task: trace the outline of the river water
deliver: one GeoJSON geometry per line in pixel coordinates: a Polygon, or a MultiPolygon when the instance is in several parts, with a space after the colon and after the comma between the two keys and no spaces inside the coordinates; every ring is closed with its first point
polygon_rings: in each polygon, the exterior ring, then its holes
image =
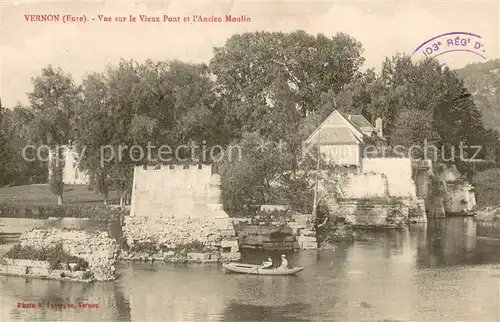
{"type": "MultiPolygon", "coordinates": [[[[304,266],[305,270],[296,276],[261,276],[226,274],[216,265],[178,266],[160,263],[119,263],[117,267],[119,278],[115,283],[84,284],[0,276],[0,315],[3,321],[55,321],[246,321],[358,321],[363,320],[496,321],[500,315],[500,243],[488,239],[476,238],[476,221],[472,218],[452,218],[445,220],[416,225],[401,231],[383,231],[364,234],[364,240],[338,246],[335,250],[305,251],[287,254],[293,266],[304,266]],[[79,302],[98,304],[100,308],[53,308],[46,305],[79,302]],[[17,308],[17,302],[42,304],[42,308],[17,308]]],[[[78,221],[48,221],[0,219],[0,236],[9,237],[9,242],[14,242],[17,235],[7,235],[37,226],[78,226],[90,229],[113,229],[113,225],[78,221]]],[[[257,253],[243,253],[245,261],[259,263],[269,254],[257,253]]],[[[3,245],[0,251],[5,252],[11,245],[3,245]]],[[[279,254],[273,253],[274,258],[279,259],[279,254]]]]}

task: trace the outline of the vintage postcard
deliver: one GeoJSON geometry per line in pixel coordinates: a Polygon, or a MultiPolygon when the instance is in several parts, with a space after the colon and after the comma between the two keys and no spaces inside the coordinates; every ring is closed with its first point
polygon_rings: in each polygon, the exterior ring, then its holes
{"type": "Polygon", "coordinates": [[[500,1],[206,1],[1,1],[0,13],[0,321],[500,321],[500,1]]]}

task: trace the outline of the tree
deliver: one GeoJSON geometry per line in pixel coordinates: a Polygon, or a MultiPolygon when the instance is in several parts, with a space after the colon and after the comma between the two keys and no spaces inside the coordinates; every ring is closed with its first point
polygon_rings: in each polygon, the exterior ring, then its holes
{"type": "Polygon", "coordinates": [[[247,33],[231,37],[224,47],[216,48],[214,56],[210,63],[210,69],[216,77],[216,91],[221,103],[225,125],[236,139],[242,132],[242,139],[234,141],[244,148],[245,153],[242,161],[222,164],[223,189],[225,204],[230,208],[258,203],[273,202],[292,204],[300,211],[310,211],[312,203],[312,185],[309,172],[304,172],[299,164],[302,151],[302,141],[317,125],[321,116],[328,107],[320,104],[327,95],[334,98],[344,86],[356,76],[363,61],[361,44],[349,36],[340,33],[330,39],[323,35],[311,36],[302,31],[290,33],[266,32],[247,33]],[[256,146],[258,139],[269,144],[258,151],[248,146],[251,141],[256,146]]]}
{"type": "Polygon", "coordinates": [[[498,197],[500,194],[500,168],[495,168],[493,169],[489,169],[476,173],[473,177],[472,182],[475,188],[477,197],[477,202],[479,207],[496,207],[500,206],[500,201],[498,197]]]}
{"type": "Polygon", "coordinates": [[[244,133],[242,139],[232,144],[232,146],[238,146],[242,153],[241,158],[235,159],[224,158],[219,164],[222,180],[222,189],[224,204],[227,211],[231,213],[242,211],[254,205],[258,205],[265,204],[276,198],[274,186],[277,182],[279,176],[284,172],[287,167],[285,160],[277,145],[272,142],[266,140],[257,133],[244,133]]]}
{"type": "MultiPolygon", "coordinates": [[[[378,75],[370,71],[359,75],[339,93],[337,100],[340,109],[347,112],[364,114],[373,123],[378,116],[384,120],[384,134],[389,140],[391,145],[402,145],[408,147],[416,144],[420,145],[425,141],[432,143],[443,152],[452,150],[451,147],[458,147],[461,143],[465,145],[482,145],[484,127],[481,120],[481,114],[471,98],[463,97],[468,93],[464,85],[455,72],[442,68],[437,60],[425,60],[414,63],[409,56],[397,53],[383,62],[381,71],[378,75]]],[[[332,96],[325,95],[323,101],[333,101],[332,96]]],[[[323,104],[329,113],[332,109],[328,104],[323,104]]]]}
{"type": "MultiPolygon", "coordinates": [[[[217,107],[212,82],[206,66],[179,62],[155,62],[148,60],[142,64],[132,61],[122,60],[117,66],[109,66],[104,73],[88,75],[83,82],[84,101],[78,119],[78,139],[80,150],[86,149],[82,166],[95,178],[100,192],[106,197],[108,190],[114,188],[121,192],[121,203],[126,201],[126,196],[130,194],[134,165],[155,164],[163,162],[157,154],[159,146],[167,145],[173,150],[192,141],[209,147],[215,144],[221,136],[217,135],[219,123],[217,107]],[[102,162],[101,149],[104,145],[109,147],[104,149],[106,162],[102,162]],[[138,149],[130,150],[132,146],[140,147],[145,154],[141,157],[138,149]],[[119,147],[124,147],[122,153],[118,152],[119,147]],[[151,155],[146,155],[150,146],[151,155]]],[[[178,158],[193,157],[189,149],[180,149],[178,158]]],[[[172,158],[170,154],[162,158],[172,158]]],[[[180,162],[174,159],[169,162],[180,162]]]]}
{"type": "Polygon", "coordinates": [[[372,121],[382,115],[377,115],[376,96],[371,94],[377,93],[377,89],[380,90],[380,85],[377,81],[377,76],[373,68],[361,73],[357,73],[350,82],[343,86],[342,90],[337,93],[332,90],[322,94],[318,111],[324,120],[336,109],[347,114],[359,114],[363,115],[372,121]]]}
{"type": "Polygon", "coordinates": [[[316,111],[322,93],[331,91],[338,93],[344,84],[348,83],[359,69],[364,60],[361,56],[363,50],[361,44],[348,35],[340,33],[330,39],[321,34],[314,36],[309,35],[302,30],[286,34],[279,32],[258,32],[235,35],[228,39],[225,46],[214,49],[214,56],[210,63],[210,69],[216,77],[216,90],[222,101],[226,114],[226,123],[235,130],[240,129],[251,132],[260,130],[261,120],[270,110],[269,100],[275,94],[276,80],[287,85],[294,95],[294,100],[303,118],[307,113],[316,111]]]}
{"type": "MultiPolygon", "coordinates": [[[[49,167],[59,167],[63,166],[63,155],[60,146],[67,144],[69,140],[73,139],[73,122],[76,110],[80,102],[80,88],[75,85],[70,75],[65,74],[61,69],[55,69],[49,66],[43,69],[41,75],[32,79],[33,89],[28,95],[34,115],[30,129],[29,137],[29,141],[35,144],[42,145],[46,145],[56,153],[54,157],[60,160],[52,163],[49,167]]],[[[58,182],[57,174],[63,170],[54,168],[50,179],[56,181],[51,186],[58,199],[58,204],[63,204],[63,185],[58,182]]]]}
{"type": "Polygon", "coordinates": [[[9,179],[7,174],[8,168],[9,150],[8,152],[8,142],[6,139],[6,135],[4,132],[4,123],[2,122],[5,112],[1,104],[1,99],[0,102],[0,186],[6,184],[9,179]]]}
{"type": "Polygon", "coordinates": [[[114,124],[115,120],[112,116],[111,108],[109,105],[109,93],[106,82],[103,76],[99,74],[94,73],[86,76],[82,82],[83,96],[83,103],[79,106],[78,116],[75,120],[77,150],[81,157],[80,166],[91,178],[96,190],[104,195],[104,204],[108,204],[108,196],[110,183],[108,176],[108,164],[103,164],[103,152],[109,152],[104,147],[113,142],[114,124]]]}
{"type": "Polygon", "coordinates": [[[57,196],[58,200],[58,205],[62,205],[64,201],[63,191],[64,189],[64,178],[63,174],[64,166],[64,148],[60,147],[56,147],[50,151],[49,164],[49,182],[50,190],[57,196]]]}
{"type": "Polygon", "coordinates": [[[433,158],[434,157],[428,153],[434,153],[430,148],[429,151],[424,151],[425,146],[429,144],[434,144],[439,137],[439,135],[433,125],[432,113],[417,109],[402,109],[397,115],[393,130],[390,137],[390,140],[393,146],[402,146],[408,148],[415,147],[419,147],[419,149],[411,149],[410,152],[414,158],[421,158],[425,156],[433,158]]]}
{"type": "Polygon", "coordinates": [[[46,183],[48,176],[48,169],[47,164],[37,158],[36,149],[29,148],[23,149],[29,145],[29,135],[33,122],[34,115],[31,109],[21,106],[17,106],[12,109],[4,110],[3,117],[0,126],[0,132],[2,132],[2,138],[3,142],[0,151],[0,162],[3,168],[3,175],[0,180],[0,184],[15,184],[38,183],[46,183]]]}

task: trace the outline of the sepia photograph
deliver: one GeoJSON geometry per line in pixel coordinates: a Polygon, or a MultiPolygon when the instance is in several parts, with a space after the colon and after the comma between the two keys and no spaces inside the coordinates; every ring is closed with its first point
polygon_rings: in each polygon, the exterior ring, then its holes
{"type": "Polygon", "coordinates": [[[327,1],[155,1],[2,1],[0,13],[0,321],[429,321],[500,321],[500,1],[327,1]]]}

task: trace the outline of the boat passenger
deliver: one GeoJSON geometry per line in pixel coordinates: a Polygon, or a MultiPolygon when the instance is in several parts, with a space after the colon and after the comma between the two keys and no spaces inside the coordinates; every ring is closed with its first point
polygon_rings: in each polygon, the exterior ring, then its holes
{"type": "Polygon", "coordinates": [[[263,262],[262,268],[265,269],[269,269],[273,267],[273,262],[270,256],[268,259],[268,260],[263,262]]]}
{"type": "Polygon", "coordinates": [[[282,262],[280,268],[283,269],[287,269],[288,267],[288,262],[285,255],[283,253],[281,256],[282,262]]]}

